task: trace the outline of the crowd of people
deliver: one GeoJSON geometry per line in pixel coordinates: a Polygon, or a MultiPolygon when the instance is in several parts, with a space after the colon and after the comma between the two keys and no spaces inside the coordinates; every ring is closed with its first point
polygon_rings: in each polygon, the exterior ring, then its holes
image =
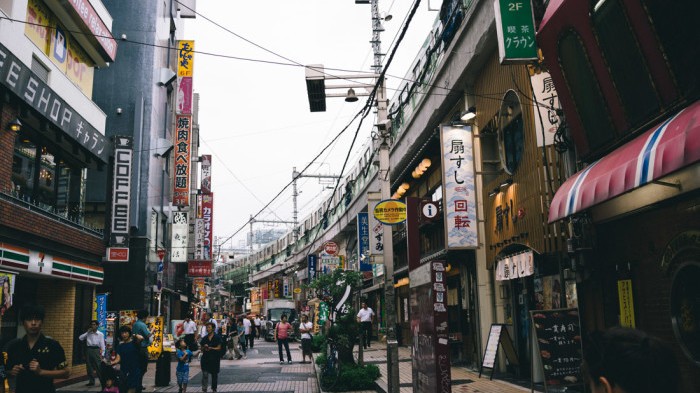
{"type": "MultiPolygon", "coordinates": [[[[592,393],[676,393],[681,391],[678,364],[670,347],[661,340],[636,329],[616,327],[605,331],[589,334],[583,342],[583,355],[582,369],[592,393]]],[[[189,364],[196,355],[200,356],[202,390],[216,392],[222,358],[237,359],[245,358],[248,347],[253,348],[255,338],[262,338],[262,320],[258,317],[225,318],[220,322],[204,314],[199,328],[189,315],[183,324],[183,333],[176,342],[176,376],[180,393],[186,393],[189,379],[189,364]]],[[[41,306],[27,305],[21,309],[20,317],[26,334],[6,344],[0,367],[0,380],[7,381],[11,392],[20,393],[55,392],[54,380],[68,378],[70,371],[63,348],[58,341],[46,336],[41,332],[46,312],[41,306]]],[[[97,321],[92,321],[87,331],[79,336],[79,340],[86,344],[88,386],[94,386],[98,380],[104,393],[137,393],[143,390],[143,379],[148,367],[148,346],[153,335],[146,324],[147,311],[138,311],[135,323],[119,327],[119,342],[114,346],[112,354],[106,354],[104,336],[98,329],[97,321]]],[[[288,343],[295,330],[284,314],[274,328],[274,338],[278,345],[280,363],[293,363],[288,343]]],[[[301,363],[311,363],[312,359],[311,345],[313,326],[306,315],[302,315],[298,327],[301,339],[302,357],[301,363]]],[[[367,347],[371,346],[366,322],[372,322],[375,313],[364,304],[356,318],[362,325],[365,338],[361,343],[367,347]]],[[[0,383],[0,393],[5,393],[5,383],[0,383]]]]}

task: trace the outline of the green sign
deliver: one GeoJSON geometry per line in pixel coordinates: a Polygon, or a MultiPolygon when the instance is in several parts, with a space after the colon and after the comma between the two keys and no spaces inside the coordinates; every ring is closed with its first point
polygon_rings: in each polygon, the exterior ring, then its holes
{"type": "Polygon", "coordinates": [[[327,303],[325,302],[320,303],[320,304],[318,320],[318,324],[321,325],[325,325],[326,320],[328,319],[329,313],[329,307],[327,303]]]}
{"type": "Polygon", "coordinates": [[[531,1],[529,0],[495,0],[494,6],[496,21],[500,63],[504,64],[527,63],[538,58],[537,53],[537,47],[535,39],[535,27],[531,1]]]}

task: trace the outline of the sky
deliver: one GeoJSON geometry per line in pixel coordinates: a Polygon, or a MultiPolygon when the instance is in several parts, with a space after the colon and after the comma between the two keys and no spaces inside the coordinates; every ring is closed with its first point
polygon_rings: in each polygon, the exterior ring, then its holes
{"type": "MultiPolygon", "coordinates": [[[[315,157],[350,121],[366,102],[365,96],[355,103],[347,103],[341,98],[328,98],[326,112],[310,113],[305,82],[305,69],[298,65],[323,64],[329,74],[341,76],[372,72],[373,56],[370,41],[372,34],[370,4],[355,4],[354,0],[274,0],[266,1],[198,0],[197,19],[185,21],[184,39],[195,39],[194,91],[199,94],[200,155],[212,154],[212,186],[214,194],[214,236],[224,240],[234,235],[222,248],[239,248],[249,230],[250,215],[265,221],[293,221],[293,202],[291,186],[274,199],[291,181],[294,166],[299,171],[312,163],[305,173],[315,175],[339,175],[357,126],[357,121],[328,149],[314,162],[315,157]],[[235,57],[239,59],[204,54],[199,52],[235,57]],[[274,62],[294,65],[270,64],[274,62]]],[[[423,0],[387,72],[387,95],[390,100],[428,36],[438,14],[439,0],[423,0]]],[[[413,4],[411,0],[379,0],[379,12],[392,15],[391,21],[383,21],[382,51],[388,54],[413,4]]],[[[300,222],[329,198],[333,184],[321,184],[317,178],[302,178],[297,181],[299,193],[297,200],[300,222]]],[[[374,117],[372,112],[364,123],[343,176],[358,162],[360,152],[368,144],[374,117]]],[[[255,223],[254,230],[276,228],[291,230],[290,224],[255,223]]]]}

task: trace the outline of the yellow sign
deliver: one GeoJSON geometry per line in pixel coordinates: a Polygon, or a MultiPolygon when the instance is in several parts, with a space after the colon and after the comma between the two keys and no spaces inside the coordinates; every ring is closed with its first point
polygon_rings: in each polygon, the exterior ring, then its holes
{"type": "Polygon", "coordinates": [[[38,0],[29,0],[27,4],[27,13],[25,29],[25,34],[43,53],[48,54],[49,50],[50,34],[52,34],[50,22],[51,16],[46,5],[38,0]]]}
{"type": "Polygon", "coordinates": [[[618,292],[620,312],[620,325],[624,327],[635,328],[635,321],[633,295],[632,280],[618,280],[617,284],[618,286],[618,292]]]}
{"type": "Polygon", "coordinates": [[[148,348],[149,360],[157,360],[161,353],[163,349],[163,339],[164,331],[163,333],[164,320],[162,316],[156,317],[148,317],[146,321],[148,328],[152,333],[153,339],[148,348]]]}
{"type": "Polygon", "coordinates": [[[300,287],[296,287],[297,288],[294,288],[293,292],[296,294],[302,293],[300,292],[302,291],[300,287]]]}
{"type": "Polygon", "coordinates": [[[390,225],[399,224],[405,221],[407,211],[406,204],[400,201],[390,199],[381,201],[374,207],[373,214],[374,218],[381,222],[381,223],[390,225]]]}
{"type": "Polygon", "coordinates": [[[182,40],[178,42],[178,77],[193,77],[194,55],[194,40],[182,40]]]}

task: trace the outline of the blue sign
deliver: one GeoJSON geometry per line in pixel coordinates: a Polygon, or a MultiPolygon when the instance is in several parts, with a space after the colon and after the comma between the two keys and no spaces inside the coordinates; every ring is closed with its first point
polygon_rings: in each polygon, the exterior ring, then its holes
{"type": "Polygon", "coordinates": [[[309,254],[307,257],[308,265],[308,279],[310,283],[314,278],[315,280],[317,265],[317,255],[313,254],[309,254]]]}
{"type": "Polygon", "coordinates": [[[107,294],[96,294],[96,310],[98,325],[98,330],[102,332],[106,337],[107,313],[107,294]]]}
{"type": "Polygon", "coordinates": [[[157,272],[163,272],[164,268],[164,265],[162,261],[158,263],[157,268],[157,272]]]}
{"type": "Polygon", "coordinates": [[[370,263],[370,254],[369,225],[369,218],[367,212],[362,212],[357,214],[357,228],[358,250],[358,258],[360,266],[360,271],[364,272],[367,271],[372,272],[372,266],[370,263]]]}

